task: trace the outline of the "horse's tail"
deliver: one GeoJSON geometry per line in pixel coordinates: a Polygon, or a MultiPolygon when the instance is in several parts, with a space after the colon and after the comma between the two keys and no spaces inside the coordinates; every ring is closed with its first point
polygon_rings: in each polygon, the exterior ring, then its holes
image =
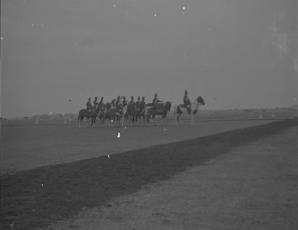
{"type": "Polygon", "coordinates": [[[80,110],[78,114],[78,118],[76,119],[81,120],[82,118],[82,110],[80,110]]]}
{"type": "Polygon", "coordinates": [[[83,120],[83,115],[82,114],[83,110],[80,110],[78,114],[78,119],[77,117],[78,121],[78,126],[80,129],[81,125],[81,121],[83,120]]]}

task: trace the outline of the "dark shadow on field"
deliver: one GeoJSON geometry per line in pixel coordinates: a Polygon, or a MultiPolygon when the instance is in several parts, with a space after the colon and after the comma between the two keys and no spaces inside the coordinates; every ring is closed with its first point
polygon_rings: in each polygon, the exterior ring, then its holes
{"type": "Polygon", "coordinates": [[[231,148],[252,142],[266,136],[274,134],[293,126],[298,125],[298,119],[275,122],[265,125],[237,130],[195,139],[126,152],[119,154],[91,159],[51,166],[47,166],[10,175],[1,176],[1,229],[31,229],[35,227],[43,227],[55,221],[67,218],[76,214],[84,208],[89,208],[107,204],[111,199],[121,195],[131,193],[136,191],[146,184],[161,180],[165,180],[191,166],[200,165],[221,154],[228,152],[231,148]]]}

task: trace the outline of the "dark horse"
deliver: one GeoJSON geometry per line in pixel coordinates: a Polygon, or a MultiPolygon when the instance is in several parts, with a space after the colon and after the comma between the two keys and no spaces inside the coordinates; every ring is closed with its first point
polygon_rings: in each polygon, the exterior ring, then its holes
{"type": "Polygon", "coordinates": [[[96,119],[97,114],[95,110],[93,109],[90,111],[89,111],[86,109],[81,109],[79,112],[78,116],[79,126],[79,127],[81,126],[81,122],[86,118],[87,120],[91,119],[91,126],[93,125],[96,119]]]}
{"type": "Polygon", "coordinates": [[[171,102],[167,101],[168,102],[159,102],[155,104],[149,103],[146,107],[146,116],[147,122],[150,122],[150,120],[155,118],[155,117],[159,115],[163,120],[166,117],[171,108],[171,102]]]}
{"type": "Polygon", "coordinates": [[[100,119],[101,119],[103,123],[107,123],[109,126],[113,126],[111,125],[115,122],[119,123],[118,124],[119,127],[120,125],[124,115],[125,108],[126,107],[120,104],[117,106],[113,106],[112,103],[106,103],[103,111],[100,115],[100,119]]]}
{"type": "Polygon", "coordinates": [[[124,114],[124,118],[126,125],[132,125],[136,120],[137,109],[136,104],[135,102],[131,102],[127,104],[125,113],[124,114]]]}
{"type": "Polygon", "coordinates": [[[81,109],[79,112],[78,118],[79,124],[79,128],[82,120],[83,121],[85,117],[88,121],[90,119],[91,124],[89,125],[93,126],[95,124],[97,116],[98,117],[100,117],[100,113],[101,114],[104,107],[104,105],[101,101],[97,106],[92,108],[91,111],[89,111],[86,109],[81,109]]]}
{"type": "Polygon", "coordinates": [[[137,121],[142,120],[144,122],[146,118],[146,106],[145,101],[142,101],[140,104],[136,105],[134,115],[135,119],[134,117],[135,122],[139,122],[137,121]]]}

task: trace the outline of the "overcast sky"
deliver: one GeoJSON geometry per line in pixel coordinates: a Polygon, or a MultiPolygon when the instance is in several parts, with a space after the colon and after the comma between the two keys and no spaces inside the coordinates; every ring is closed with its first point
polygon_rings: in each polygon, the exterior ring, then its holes
{"type": "Polygon", "coordinates": [[[298,103],[298,65],[297,0],[114,0],[3,0],[2,4],[1,21],[1,45],[2,79],[1,87],[2,115],[6,117],[21,116],[52,112],[56,113],[75,112],[84,107],[88,97],[104,96],[106,102],[119,95],[145,96],[150,102],[156,91],[161,99],[181,103],[184,91],[188,89],[191,99],[199,95],[203,96],[207,103],[206,109],[245,108],[287,106],[298,103]]]}

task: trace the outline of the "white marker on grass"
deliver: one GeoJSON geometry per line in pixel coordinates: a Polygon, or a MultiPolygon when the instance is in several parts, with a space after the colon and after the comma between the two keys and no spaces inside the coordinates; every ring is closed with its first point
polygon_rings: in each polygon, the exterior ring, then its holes
{"type": "Polygon", "coordinates": [[[121,134],[120,136],[120,132],[118,132],[117,137],[118,138],[120,138],[121,134]]]}

